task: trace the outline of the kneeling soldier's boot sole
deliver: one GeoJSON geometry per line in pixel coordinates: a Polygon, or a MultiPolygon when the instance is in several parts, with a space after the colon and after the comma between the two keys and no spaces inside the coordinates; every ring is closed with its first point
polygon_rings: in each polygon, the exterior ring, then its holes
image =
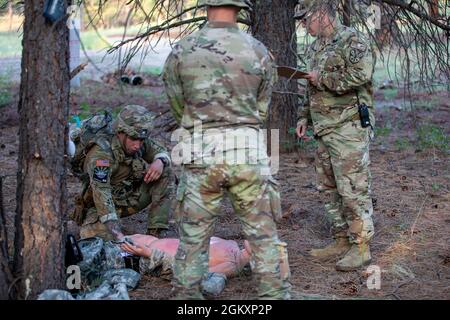
{"type": "Polygon", "coordinates": [[[336,270],[338,271],[342,271],[346,272],[351,271],[355,271],[360,269],[363,267],[370,265],[371,261],[371,259],[370,259],[357,266],[344,266],[336,264],[336,270]]]}

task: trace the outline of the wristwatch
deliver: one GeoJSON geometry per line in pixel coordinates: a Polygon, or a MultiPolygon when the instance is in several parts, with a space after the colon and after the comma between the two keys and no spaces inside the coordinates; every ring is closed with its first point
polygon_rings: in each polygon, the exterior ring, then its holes
{"type": "Polygon", "coordinates": [[[169,165],[169,160],[165,157],[160,157],[156,159],[162,160],[160,161],[163,163],[164,167],[170,166],[169,165]]]}

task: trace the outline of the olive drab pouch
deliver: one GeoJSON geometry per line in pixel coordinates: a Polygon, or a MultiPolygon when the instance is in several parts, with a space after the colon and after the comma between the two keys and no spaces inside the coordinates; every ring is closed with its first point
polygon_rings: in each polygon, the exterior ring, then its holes
{"type": "Polygon", "coordinates": [[[142,182],[147,168],[147,164],[143,159],[139,158],[134,158],[131,163],[132,171],[131,176],[132,180],[138,182],[142,182]]]}
{"type": "Polygon", "coordinates": [[[81,195],[76,196],[75,201],[75,206],[74,211],[70,214],[69,218],[77,223],[77,225],[82,226],[84,221],[86,218],[86,216],[88,209],[95,206],[92,193],[92,189],[88,188],[87,188],[82,191],[81,195]]]}
{"type": "Polygon", "coordinates": [[[134,187],[134,182],[130,180],[122,180],[118,185],[113,187],[111,193],[116,207],[127,207],[131,205],[130,202],[131,199],[136,197],[135,193],[139,193],[138,192],[134,187]]]}
{"type": "Polygon", "coordinates": [[[75,153],[70,162],[72,172],[76,176],[83,177],[83,166],[86,155],[91,148],[95,145],[97,140],[102,137],[111,137],[114,133],[112,126],[113,122],[112,113],[108,110],[103,111],[105,112],[95,114],[90,118],[83,121],[80,128],[75,128],[70,130],[70,137],[75,145],[75,153]]]}
{"type": "Polygon", "coordinates": [[[75,199],[75,207],[74,211],[70,214],[69,218],[77,223],[78,226],[81,226],[84,220],[86,215],[86,211],[84,203],[83,198],[82,196],[77,196],[75,199]]]}

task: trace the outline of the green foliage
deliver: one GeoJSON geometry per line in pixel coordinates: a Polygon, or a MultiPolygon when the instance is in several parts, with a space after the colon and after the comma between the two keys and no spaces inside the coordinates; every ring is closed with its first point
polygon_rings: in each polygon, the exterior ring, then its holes
{"type": "Polygon", "coordinates": [[[432,188],[434,192],[438,192],[439,191],[441,186],[438,184],[434,182],[433,181],[432,188]]]}
{"type": "Polygon", "coordinates": [[[380,137],[385,137],[389,136],[392,131],[392,128],[390,126],[387,126],[383,127],[376,127],[375,130],[375,136],[380,137]]]}
{"type": "Polygon", "coordinates": [[[403,150],[411,148],[413,146],[411,142],[408,138],[402,137],[404,138],[399,138],[395,141],[394,145],[400,150],[403,150]]]}
{"type": "Polygon", "coordinates": [[[424,149],[431,148],[440,150],[444,152],[450,152],[450,135],[446,134],[443,128],[430,124],[426,124],[419,127],[417,132],[418,136],[418,144],[419,148],[424,149]]]}
{"type": "MultiPolygon", "coordinates": [[[[73,115],[72,114],[71,121],[72,123],[76,122],[75,118],[78,116],[79,120],[82,121],[91,117],[97,113],[103,111],[103,109],[97,106],[90,105],[90,104],[86,102],[82,102],[80,105],[80,110],[77,114],[73,115]]],[[[122,108],[122,106],[115,106],[111,111],[113,118],[115,118],[122,108]]]]}
{"type": "MultiPolygon", "coordinates": [[[[83,47],[84,46],[85,50],[99,50],[112,47],[111,46],[111,44],[101,40],[101,39],[97,33],[93,31],[86,31],[88,32],[84,32],[80,33],[80,36],[83,47]]],[[[103,39],[107,41],[100,31],[99,32],[99,33],[103,39]]]]}
{"type": "Polygon", "coordinates": [[[424,99],[420,99],[415,101],[414,103],[414,107],[417,108],[422,108],[426,110],[427,111],[432,111],[435,106],[439,104],[440,98],[437,96],[431,96],[424,99]]]}
{"type": "Polygon", "coordinates": [[[115,106],[117,107],[113,108],[112,113],[113,118],[116,118],[118,114],[122,109],[122,106],[115,106]]]}
{"type": "Polygon", "coordinates": [[[382,91],[384,96],[385,100],[392,100],[396,98],[398,94],[398,89],[394,88],[396,89],[386,89],[382,91]]]}
{"type": "Polygon", "coordinates": [[[89,103],[84,102],[80,104],[80,112],[77,114],[81,121],[86,119],[92,116],[95,112],[95,107],[88,104],[89,103]]]}
{"type": "Polygon", "coordinates": [[[80,104],[80,109],[85,112],[90,112],[92,108],[92,106],[91,106],[87,103],[84,102],[80,104]]]}
{"type": "Polygon", "coordinates": [[[144,72],[142,73],[146,73],[151,75],[158,76],[162,73],[162,67],[154,66],[145,66],[142,71],[144,72]]]}
{"type": "MultiPolygon", "coordinates": [[[[317,142],[314,138],[314,134],[312,129],[310,128],[306,131],[307,140],[303,139],[298,139],[295,143],[295,147],[299,149],[310,150],[315,149],[317,146],[317,142]]],[[[288,129],[288,133],[296,136],[296,128],[292,127],[288,129]]]]}
{"type": "Polygon", "coordinates": [[[0,14],[1,14],[5,13],[3,12],[6,8],[9,1],[10,0],[0,0],[0,14]]]}
{"type": "Polygon", "coordinates": [[[22,49],[22,35],[17,32],[0,32],[0,57],[19,56],[20,56],[22,49]]]}

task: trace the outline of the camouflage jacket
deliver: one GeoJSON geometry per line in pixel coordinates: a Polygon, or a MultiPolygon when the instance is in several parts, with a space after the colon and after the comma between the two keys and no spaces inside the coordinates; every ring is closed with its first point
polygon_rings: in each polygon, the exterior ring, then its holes
{"type": "MultiPolygon", "coordinates": [[[[148,165],[158,158],[167,158],[170,162],[170,158],[165,148],[150,139],[146,139],[140,151],[136,154],[132,156],[126,155],[117,135],[109,138],[104,137],[98,140],[96,144],[88,151],[84,164],[84,170],[89,176],[89,180],[84,182],[90,186],[94,203],[101,222],[103,223],[109,220],[117,220],[118,218],[115,205],[119,204],[123,201],[142,183],[148,165]]],[[[84,190],[88,189],[86,185],[84,190]]]]}
{"type": "Polygon", "coordinates": [[[183,39],[175,45],[165,64],[163,75],[166,90],[174,117],[182,127],[192,132],[195,122],[201,121],[202,128],[230,128],[238,126],[259,128],[265,119],[270,101],[275,76],[273,59],[264,45],[238,28],[236,24],[220,22],[208,22],[202,29],[183,39]]]}
{"type": "Polygon", "coordinates": [[[373,113],[373,98],[372,79],[375,65],[376,55],[370,43],[364,35],[351,28],[338,25],[334,33],[329,38],[318,38],[312,43],[307,52],[308,64],[308,70],[317,70],[319,74],[317,87],[309,83],[307,92],[308,98],[304,107],[299,110],[298,122],[308,119],[313,125],[315,134],[324,135],[358,116],[358,110],[356,106],[358,95],[360,103],[366,103],[369,107],[372,125],[376,124],[373,113]]]}

